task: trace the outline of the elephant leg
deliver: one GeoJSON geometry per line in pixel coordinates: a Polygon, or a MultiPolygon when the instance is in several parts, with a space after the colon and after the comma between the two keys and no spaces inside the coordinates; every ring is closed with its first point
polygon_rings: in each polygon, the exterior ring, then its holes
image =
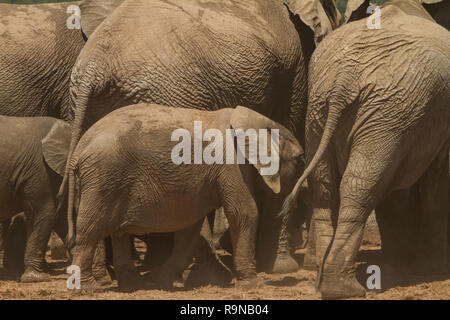
{"type": "Polygon", "coordinates": [[[297,263],[294,259],[291,254],[291,245],[293,234],[295,229],[294,224],[293,214],[292,213],[282,217],[280,235],[278,241],[278,248],[275,260],[273,264],[272,273],[289,273],[297,271],[299,267],[297,263]]]}
{"type": "Polygon", "coordinates": [[[112,242],[113,252],[113,258],[116,275],[117,276],[119,289],[122,291],[130,291],[142,288],[143,280],[142,278],[134,266],[132,256],[130,245],[130,235],[113,235],[111,238],[112,242]]]}
{"type": "Polygon", "coordinates": [[[448,147],[446,147],[439,154],[419,181],[419,190],[420,212],[419,221],[417,265],[421,272],[436,274],[446,274],[448,269],[447,263],[448,245],[447,233],[448,221],[448,192],[449,188],[448,181],[449,162],[448,147]]]}
{"type": "Polygon", "coordinates": [[[50,276],[44,272],[46,264],[45,261],[45,255],[51,232],[55,223],[55,207],[53,201],[48,201],[41,204],[31,204],[25,207],[25,214],[27,221],[31,228],[26,247],[24,261],[25,267],[25,271],[21,277],[21,282],[27,283],[32,282],[37,282],[50,281],[50,276]]]}
{"type": "Polygon", "coordinates": [[[105,240],[101,240],[98,244],[94,255],[94,259],[92,269],[93,274],[95,279],[98,283],[102,285],[106,285],[111,284],[112,280],[107,268],[107,261],[105,240]]]}
{"type": "Polygon", "coordinates": [[[94,259],[95,252],[97,247],[98,241],[95,237],[89,236],[79,240],[77,238],[77,243],[74,249],[74,255],[72,265],[80,267],[81,285],[81,290],[90,292],[91,291],[95,291],[100,288],[100,285],[96,282],[92,272],[92,267],[94,259]]]}
{"type": "Polygon", "coordinates": [[[233,260],[237,278],[240,283],[239,285],[245,287],[251,287],[257,285],[255,258],[255,244],[258,221],[258,211],[255,199],[246,197],[239,199],[244,195],[240,194],[235,197],[230,197],[231,201],[225,201],[224,211],[230,226],[230,231],[233,253],[233,260]]]}
{"type": "Polygon", "coordinates": [[[49,244],[50,250],[51,259],[54,260],[60,260],[65,259],[67,258],[67,254],[66,249],[64,244],[58,235],[54,232],[52,232],[50,238],[49,244]]]}
{"type": "Polygon", "coordinates": [[[292,258],[291,253],[290,243],[293,226],[292,212],[287,215],[280,218],[274,217],[274,212],[278,212],[281,207],[281,201],[266,201],[261,195],[257,195],[258,203],[258,207],[261,208],[259,215],[259,221],[257,230],[256,255],[257,270],[269,273],[288,273],[298,270],[298,263],[292,258]]]}
{"type": "Polygon", "coordinates": [[[356,145],[351,151],[347,165],[340,184],[340,205],[336,230],[331,243],[318,274],[317,283],[323,298],[328,299],[334,299],[352,297],[365,297],[365,289],[358,282],[355,275],[355,261],[361,243],[366,222],[376,203],[384,196],[392,176],[396,169],[387,158],[394,153],[386,147],[373,148],[376,150],[383,150],[383,154],[370,151],[363,145],[360,149],[356,145]]]}
{"type": "Polygon", "coordinates": [[[232,273],[222,262],[216,253],[212,230],[214,227],[213,221],[215,214],[214,216],[214,211],[209,214],[207,219],[205,219],[201,229],[199,242],[195,250],[195,261],[194,265],[191,269],[188,277],[185,282],[185,286],[190,287],[196,287],[209,284],[216,285],[225,285],[232,281],[232,273]]]}
{"type": "Polygon", "coordinates": [[[204,219],[201,219],[192,226],[180,231],[174,232],[174,245],[173,250],[168,260],[162,265],[153,269],[151,277],[157,284],[166,289],[169,289],[173,287],[173,283],[181,274],[191,262],[194,256],[195,250],[197,248],[200,236],[200,233],[204,219]]]}
{"type": "Polygon", "coordinates": [[[75,246],[72,251],[73,255],[72,265],[80,267],[81,279],[81,290],[90,292],[104,289],[101,286],[94,278],[93,271],[94,260],[99,242],[104,240],[110,229],[105,221],[104,217],[108,215],[103,210],[109,210],[105,205],[99,208],[98,204],[103,202],[95,198],[90,200],[86,195],[86,199],[82,197],[78,207],[78,212],[76,220],[75,246]],[[93,202],[97,205],[92,205],[93,202]]]}
{"type": "Polygon", "coordinates": [[[333,146],[330,146],[328,155],[324,156],[317,166],[316,170],[310,175],[309,183],[311,199],[313,208],[309,226],[307,247],[303,265],[303,268],[309,270],[319,270],[321,264],[329,247],[335,232],[339,207],[339,196],[338,183],[339,179],[337,166],[335,161],[332,157],[334,149],[333,146]]]}

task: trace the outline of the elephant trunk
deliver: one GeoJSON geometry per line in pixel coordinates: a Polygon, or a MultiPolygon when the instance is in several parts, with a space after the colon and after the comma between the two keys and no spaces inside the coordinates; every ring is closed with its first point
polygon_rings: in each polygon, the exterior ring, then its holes
{"type": "Polygon", "coordinates": [[[300,191],[301,187],[311,173],[315,168],[320,161],[322,157],[325,153],[333,136],[335,132],[340,118],[344,109],[343,104],[335,100],[337,99],[330,99],[330,101],[334,101],[334,103],[331,103],[328,110],[327,120],[324,129],[322,137],[316,152],[313,157],[311,161],[295,185],[292,191],[286,198],[282,206],[282,208],[278,216],[284,216],[288,214],[293,207],[300,191]]]}

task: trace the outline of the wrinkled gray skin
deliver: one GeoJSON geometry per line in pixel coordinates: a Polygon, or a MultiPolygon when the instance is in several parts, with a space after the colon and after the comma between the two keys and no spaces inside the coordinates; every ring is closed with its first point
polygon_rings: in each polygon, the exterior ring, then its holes
{"type": "Polygon", "coordinates": [[[308,178],[314,211],[311,226],[316,246],[308,248],[309,259],[319,265],[318,288],[324,298],[341,298],[365,295],[365,291],[355,278],[355,258],[360,245],[364,224],[371,211],[376,209],[384,251],[390,258],[412,259],[413,266],[425,272],[437,273],[446,271],[447,254],[448,198],[448,153],[450,133],[450,33],[435,22],[416,0],[392,0],[381,9],[383,27],[379,30],[368,30],[365,20],[353,22],[329,35],[318,47],[311,60],[309,102],[306,129],[308,166],[283,208],[288,209],[298,192],[297,188],[310,173],[308,178]],[[411,211],[400,212],[406,208],[411,211]],[[421,222],[416,224],[408,220],[421,222]]]}
{"type": "Polygon", "coordinates": [[[70,142],[70,127],[62,121],[51,118],[20,118],[0,116],[0,161],[2,165],[0,169],[0,220],[5,221],[24,210],[26,216],[28,237],[24,259],[25,271],[21,278],[21,282],[32,282],[49,280],[48,275],[43,272],[44,266],[44,256],[50,233],[56,222],[57,215],[55,205],[57,191],[61,182],[66,162],[68,149],[70,142]]]}
{"type": "Polygon", "coordinates": [[[85,42],[81,30],[77,29],[68,29],[66,22],[70,15],[66,13],[68,5],[78,5],[78,1],[69,3],[22,5],[0,4],[0,115],[27,117],[48,116],[68,120],[72,119],[69,110],[69,86],[71,70],[85,42]]]}
{"type": "MultiPolygon", "coordinates": [[[[98,6],[98,0],[83,1],[82,9],[82,29],[89,39],[82,51],[73,70],[71,88],[72,109],[75,115],[73,139],[71,145],[72,152],[83,133],[96,121],[115,109],[134,103],[143,102],[208,110],[245,105],[286,126],[303,145],[304,120],[307,98],[307,62],[316,41],[337,26],[338,17],[333,1],[325,0],[332,18],[327,17],[322,7],[321,16],[313,5],[321,5],[317,1],[307,0],[287,1],[292,13],[282,1],[253,0],[245,1],[225,1],[193,0],[178,2],[166,0],[108,1],[119,6],[110,8],[112,13],[104,13],[108,5],[98,6]],[[101,14],[110,14],[96,30],[101,14]],[[298,13],[305,24],[293,13],[298,13]],[[314,35],[307,27],[314,29],[314,35]]],[[[289,217],[274,219],[273,212],[278,210],[282,203],[268,202],[261,213],[257,251],[259,269],[271,272],[289,272],[299,267],[290,254],[288,229],[289,217]]],[[[64,194],[65,182],[59,194],[64,194]]]]}
{"type": "MultiPolygon", "coordinates": [[[[413,259],[414,248],[416,245],[416,235],[419,223],[418,214],[410,214],[418,205],[416,200],[418,191],[416,186],[415,191],[409,190],[400,191],[390,201],[386,200],[383,205],[377,209],[378,214],[377,216],[378,224],[382,224],[383,228],[382,232],[385,237],[391,237],[391,239],[386,239],[382,245],[385,260],[391,265],[396,267],[400,267],[409,261],[413,259]],[[399,231],[396,226],[400,224],[404,227],[399,231]],[[388,211],[388,214],[381,213],[388,211]],[[416,191],[416,196],[413,195],[416,191]]],[[[450,1],[441,1],[443,2],[428,4],[422,4],[435,21],[450,31],[449,15],[450,5],[450,1]]],[[[352,13],[349,21],[356,21],[360,19],[369,17],[366,11],[370,1],[366,0],[359,8],[352,13]]],[[[319,265],[315,256],[307,253],[304,260],[302,267],[309,270],[317,270],[319,265]]],[[[314,252],[315,244],[314,232],[311,231],[308,238],[309,252],[314,252]]],[[[304,201],[309,204],[312,202],[309,200],[310,194],[303,193],[304,201]]],[[[448,239],[450,245],[450,219],[449,217],[448,239]]]]}
{"type": "MultiPolygon", "coordinates": [[[[47,117],[25,118],[0,116],[0,162],[2,166],[0,170],[0,220],[2,224],[2,233],[4,254],[3,263],[11,275],[21,275],[21,282],[38,282],[51,280],[46,272],[45,259],[45,254],[51,230],[55,230],[61,239],[65,239],[67,234],[67,216],[65,212],[56,212],[56,195],[61,183],[67,159],[71,133],[70,126],[61,120],[47,117]],[[24,214],[15,215],[23,210],[24,214]]],[[[93,268],[96,280],[102,283],[106,283],[110,280],[105,267],[105,249],[103,243],[100,243],[96,252],[93,268]]]]}
{"type": "MultiPolygon", "coordinates": [[[[184,270],[194,253],[205,216],[213,210],[223,206],[231,228],[234,266],[241,285],[256,286],[255,247],[260,204],[255,194],[260,193],[266,199],[276,202],[290,191],[298,176],[298,165],[303,154],[302,148],[290,131],[269,119],[249,109],[241,107],[210,112],[153,105],[141,104],[122,108],[106,116],[89,129],[79,142],[70,165],[69,176],[69,239],[75,243],[73,264],[81,267],[82,290],[88,290],[97,286],[90,271],[96,243],[107,236],[112,235],[114,263],[120,289],[125,290],[135,289],[143,284],[132,264],[129,240],[129,234],[144,234],[152,232],[175,232],[172,256],[161,267],[153,271],[154,278],[164,287],[171,287],[175,278],[184,270]],[[184,128],[194,137],[193,124],[197,119],[203,122],[203,131],[212,128],[219,130],[225,136],[226,129],[280,129],[280,169],[275,175],[265,176],[258,173],[262,166],[259,162],[253,165],[224,164],[178,165],[173,163],[171,157],[172,150],[179,142],[170,140],[175,129],[184,128]],[[76,229],[72,210],[76,207],[76,229]]],[[[203,150],[209,143],[204,142],[203,150]]],[[[226,154],[225,143],[222,150],[226,154]]]]}
{"type": "MultiPolygon", "coordinates": [[[[84,37],[80,29],[69,29],[66,23],[71,14],[66,12],[69,5],[80,5],[80,2],[65,2],[67,3],[23,5],[0,4],[0,84],[0,115],[23,117],[49,116],[70,121],[74,120],[69,105],[69,91],[70,75],[74,64],[85,42],[84,37]]],[[[104,274],[104,262],[101,257],[104,253],[101,245],[94,267],[98,271],[97,275],[102,278],[104,274]]],[[[67,230],[65,214],[57,222],[57,230],[67,230]]],[[[7,220],[2,227],[1,238],[13,237],[8,235],[7,220]]],[[[61,237],[65,238],[66,231],[58,231],[61,237]]],[[[21,243],[23,238],[19,237],[16,242],[21,243]]],[[[13,255],[19,257],[19,252],[13,255]]]]}

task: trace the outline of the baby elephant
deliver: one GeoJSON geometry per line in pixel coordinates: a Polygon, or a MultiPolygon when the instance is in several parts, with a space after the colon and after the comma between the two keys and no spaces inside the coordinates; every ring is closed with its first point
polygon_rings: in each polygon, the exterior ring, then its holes
{"type": "Polygon", "coordinates": [[[298,176],[303,150],[292,134],[281,125],[247,108],[223,109],[216,111],[204,111],[145,104],[139,104],[114,111],[91,127],[81,139],[70,162],[69,177],[69,242],[75,246],[73,264],[80,267],[82,290],[91,290],[96,288],[91,268],[96,243],[107,236],[112,235],[114,263],[120,289],[127,290],[136,288],[142,281],[132,264],[129,241],[129,234],[141,235],[148,233],[175,232],[173,254],[158,271],[156,278],[170,287],[178,274],[184,270],[195,249],[204,217],[213,210],[223,206],[230,225],[235,268],[239,285],[251,286],[256,285],[255,256],[255,246],[258,218],[258,205],[255,199],[256,193],[265,195],[266,204],[287,194],[298,176]],[[75,226],[74,211],[77,211],[75,226]]]}
{"type": "MultiPolygon", "coordinates": [[[[50,280],[48,274],[44,273],[45,253],[50,234],[56,221],[56,195],[64,173],[70,141],[71,131],[69,125],[59,120],[51,118],[20,118],[0,116],[0,221],[6,221],[22,211],[24,211],[26,218],[26,227],[28,235],[24,257],[25,271],[21,277],[21,282],[34,282],[50,280]]],[[[7,237],[14,237],[19,235],[12,234],[7,237]]]]}

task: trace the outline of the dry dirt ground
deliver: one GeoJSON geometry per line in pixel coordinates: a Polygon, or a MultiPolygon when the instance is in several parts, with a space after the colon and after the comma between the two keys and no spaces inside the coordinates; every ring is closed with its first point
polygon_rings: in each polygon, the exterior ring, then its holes
{"type": "MultiPolygon", "coordinates": [[[[183,288],[181,283],[177,283],[173,291],[163,291],[150,287],[146,290],[141,290],[131,293],[118,292],[116,288],[116,282],[104,292],[86,295],[68,292],[66,285],[67,276],[65,272],[67,262],[60,260],[52,260],[48,254],[47,259],[51,267],[52,281],[47,283],[29,284],[24,284],[8,279],[3,269],[0,269],[0,299],[93,299],[97,300],[120,299],[154,299],[177,300],[229,299],[236,300],[244,299],[257,300],[281,300],[320,299],[314,288],[316,272],[303,270],[291,274],[275,275],[260,273],[259,277],[265,282],[262,287],[252,290],[237,289],[232,286],[228,287],[207,286],[194,289],[183,288]]],[[[366,299],[450,299],[450,273],[446,276],[437,277],[429,276],[424,277],[403,275],[392,280],[387,285],[386,289],[378,291],[368,291],[366,299]]],[[[364,238],[362,247],[358,256],[358,263],[357,274],[361,283],[365,283],[369,275],[366,274],[367,266],[373,264],[382,265],[378,234],[369,228],[364,238]]],[[[301,265],[305,250],[298,250],[294,256],[301,265]]],[[[383,279],[383,268],[382,271],[382,284],[389,280],[383,279]]]]}

